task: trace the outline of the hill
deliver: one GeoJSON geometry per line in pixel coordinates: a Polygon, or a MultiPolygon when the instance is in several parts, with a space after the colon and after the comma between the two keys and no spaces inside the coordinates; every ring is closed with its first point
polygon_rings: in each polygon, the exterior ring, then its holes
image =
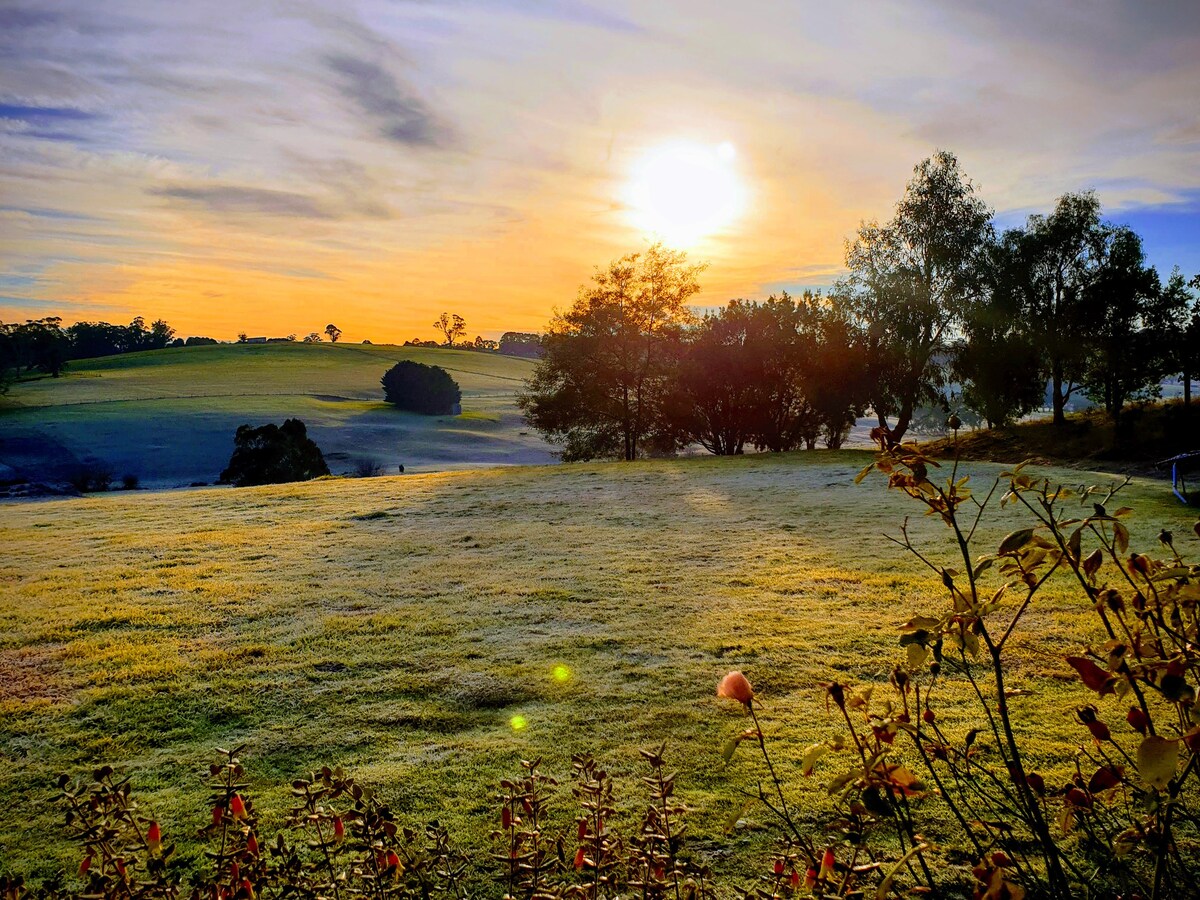
{"type": "Polygon", "coordinates": [[[88,460],[109,466],[117,478],[129,472],[145,486],[166,487],[213,481],[228,462],[237,426],[302,418],[335,473],[352,472],[359,464],[374,460],[393,472],[400,463],[410,472],[554,461],[550,447],[524,427],[513,398],[534,365],[530,360],[465,351],[374,345],[280,343],[261,345],[224,345],[177,348],[72,362],[66,376],[19,383],[0,402],[0,462],[32,480],[62,480],[88,460]],[[445,367],[463,389],[463,414],[455,417],[427,417],[400,412],[383,403],[379,379],[400,358],[445,367]]]}
{"type": "MultiPolygon", "coordinates": [[[[264,810],[289,806],[286,783],[324,762],[346,765],[409,819],[436,815],[465,843],[486,848],[496,781],[519,772],[518,759],[543,757],[548,772],[563,775],[573,752],[594,750],[619,781],[626,825],[640,793],[637,749],[666,740],[681,799],[692,807],[692,845],[723,872],[768,854],[769,836],[723,830],[735,818],[762,819],[738,793],[764,775],[749,753],[725,769],[719,748],[746,720],[712,695],[721,674],[743,668],[757,687],[777,759],[806,819],[829,807],[822,779],[801,779],[796,770],[805,747],[842,731],[824,704],[824,681],[875,682],[882,698],[897,654],[897,624],[942,602],[940,581],[883,538],[917,509],[876,477],[852,483],[868,454],[821,452],[635,463],[526,467],[235,489],[105,494],[31,504],[0,504],[0,760],[0,864],[39,876],[79,862],[66,842],[50,842],[62,814],[45,801],[58,772],[84,774],[103,760],[130,774],[167,835],[190,834],[207,816],[200,787],[213,747],[243,744],[253,790],[264,810]]],[[[1056,580],[1014,638],[1012,682],[1020,728],[1038,734],[1055,784],[1070,780],[1074,747],[1086,736],[1072,711],[1081,700],[1063,656],[1097,638],[1088,606],[1056,580]]],[[[1173,528],[1180,551],[1195,559],[1194,514],[1175,503],[1161,483],[1138,479],[1125,493],[1134,547],[1153,550],[1159,527],[1173,528]]],[[[939,722],[960,735],[968,690],[960,678],[939,686],[939,722]]],[[[916,515],[909,530],[937,559],[952,559],[948,534],[937,520],[916,515]]],[[[981,531],[993,548],[1017,520],[1011,505],[981,531]]],[[[1073,470],[1041,470],[1072,485],[1090,477],[1073,470]]],[[[972,463],[968,471],[985,484],[1000,467],[972,463]]]]}

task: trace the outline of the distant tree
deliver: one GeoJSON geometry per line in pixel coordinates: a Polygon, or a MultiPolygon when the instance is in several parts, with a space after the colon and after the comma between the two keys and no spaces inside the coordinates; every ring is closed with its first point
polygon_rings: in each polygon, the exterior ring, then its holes
{"type": "Polygon", "coordinates": [[[814,337],[810,322],[805,322],[807,310],[787,293],[769,296],[765,302],[753,305],[746,347],[760,363],[759,397],[752,435],[756,449],[777,452],[790,451],[802,446],[813,448],[820,436],[821,424],[805,392],[806,358],[813,348],[814,337]]]}
{"type": "Polygon", "coordinates": [[[464,318],[456,313],[452,315],[443,312],[433,326],[445,336],[447,346],[453,347],[456,339],[463,337],[466,333],[466,327],[464,318]]]}
{"type": "Polygon", "coordinates": [[[237,343],[246,343],[248,340],[248,335],[244,332],[240,332],[237,336],[237,343]]]}
{"type": "Polygon", "coordinates": [[[674,449],[675,432],[665,411],[682,328],[694,319],[686,304],[699,289],[697,276],[704,266],[687,264],[686,254],[655,244],[643,252],[629,254],[596,271],[590,284],[582,286],[573,307],[555,317],[543,342],[545,352],[518,401],[529,424],[562,447],[564,460],[614,456],[631,461],[648,450],[674,449]]]}
{"type": "Polygon", "coordinates": [[[235,448],[228,466],[220,475],[220,482],[241,486],[269,484],[308,480],[330,474],[319,447],[307,436],[305,424],[297,419],[288,419],[280,426],[269,424],[256,428],[249,425],[239,426],[235,436],[235,448]]]}
{"type": "Polygon", "coordinates": [[[286,336],[285,340],[288,342],[295,342],[297,339],[297,334],[291,333],[286,336]]]}
{"type": "Polygon", "coordinates": [[[840,449],[858,417],[862,415],[871,395],[870,368],[864,336],[843,308],[818,294],[806,291],[798,302],[802,310],[800,321],[803,325],[801,345],[804,356],[800,364],[802,387],[807,407],[819,426],[823,442],[828,449],[840,449]]]}
{"type": "Polygon", "coordinates": [[[1044,399],[1045,385],[1041,353],[1024,312],[1025,263],[1023,257],[1023,232],[1011,231],[990,243],[982,263],[982,293],[965,306],[961,326],[962,338],[953,346],[951,376],[960,383],[960,397],[968,410],[977,414],[990,428],[1010,423],[1041,405],[1044,399]]]}
{"type": "Polygon", "coordinates": [[[175,335],[175,329],[164,320],[160,319],[153,322],[143,340],[141,349],[164,349],[175,335]]]}
{"type": "Polygon", "coordinates": [[[342,332],[336,325],[330,323],[325,327],[324,332],[329,338],[331,343],[336,343],[340,337],[342,332]]]}
{"type": "Polygon", "coordinates": [[[305,336],[303,340],[304,343],[318,343],[323,341],[320,334],[316,332],[312,332],[305,336]]]}
{"type": "Polygon", "coordinates": [[[1054,424],[1065,425],[1065,408],[1073,393],[1082,387],[1091,344],[1103,317],[1092,306],[1092,287],[1105,257],[1109,231],[1100,219],[1100,203],[1093,192],[1063,194],[1050,215],[1030,215],[1024,229],[1010,233],[1019,250],[1017,275],[1023,295],[1021,318],[1026,322],[1049,377],[1054,424]]]}
{"type": "Polygon", "coordinates": [[[1187,302],[1187,294],[1178,290],[1164,290],[1156,270],[1146,265],[1141,238],[1127,227],[1109,227],[1107,232],[1103,256],[1087,291],[1088,305],[1095,320],[1083,382],[1088,397],[1102,403],[1113,422],[1119,426],[1123,406],[1131,400],[1148,399],[1161,396],[1161,381],[1173,368],[1172,326],[1187,302]]]}
{"type": "MultiPolygon", "coordinates": [[[[1182,377],[1185,414],[1190,414],[1193,381],[1200,375],[1200,297],[1193,297],[1189,295],[1188,304],[1181,309],[1175,325],[1175,361],[1182,377]]],[[[1184,285],[1182,275],[1176,271],[1168,283],[1167,290],[1185,294],[1188,287],[1200,292],[1200,275],[1195,276],[1184,285]]]]}
{"type": "Polygon", "coordinates": [[[682,443],[698,442],[711,453],[719,455],[741,454],[753,437],[758,419],[762,412],[762,361],[748,342],[753,340],[754,305],[735,299],[718,314],[705,316],[698,326],[685,332],[681,357],[667,404],[668,414],[678,428],[682,443]]]}
{"type": "Polygon", "coordinates": [[[368,339],[364,339],[361,343],[364,345],[372,345],[372,341],[368,339]]]}
{"type": "Polygon", "coordinates": [[[185,346],[192,346],[215,345],[219,342],[211,337],[195,336],[186,338],[185,346]]]}
{"type": "Polygon", "coordinates": [[[501,354],[529,358],[539,358],[543,355],[542,339],[541,335],[534,333],[506,332],[501,336],[498,349],[501,354]]]}
{"type": "Polygon", "coordinates": [[[886,426],[889,415],[897,418],[891,432],[897,442],[904,436],[918,404],[935,398],[946,377],[939,361],[948,358],[949,338],[965,304],[977,294],[977,258],[991,233],[990,210],[976,194],[975,185],[963,174],[954,155],[943,151],[917,165],[892,220],[882,226],[874,222],[863,224],[847,252],[848,276],[836,285],[837,299],[867,335],[874,387],[871,402],[880,424],[886,426]]]}
{"type": "Polygon", "coordinates": [[[497,341],[486,339],[481,336],[477,336],[472,345],[475,350],[483,352],[495,352],[499,350],[499,345],[497,341]]]}
{"type": "Polygon", "coordinates": [[[401,409],[428,415],[448,415],[456,413],[461,402],[461,390],[451,376],[441,367],[427,365],[409,360],[398,361],[380,380],[384,390],[385,400],[401,409]]]}
{"type": "Polygon", "coordinates": [[[168,346],[174,348],[179,347],[183,347],[187,345],[185,339],[177,337],[170,342],[168,346]]]}

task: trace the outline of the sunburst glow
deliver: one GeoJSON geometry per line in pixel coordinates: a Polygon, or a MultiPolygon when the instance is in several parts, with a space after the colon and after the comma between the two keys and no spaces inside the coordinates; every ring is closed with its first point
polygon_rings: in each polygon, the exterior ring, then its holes
{"type": "Polygon", "coordinates": [[[746,192],[736,169],[737,151],[730,142],[710,146],[692,143],[675,143],[657,147],[638,163],[628,187],[627,199],[634,225],[676,247],[687,247],[726,228],[739,218],[746,206],[746,192]]]}

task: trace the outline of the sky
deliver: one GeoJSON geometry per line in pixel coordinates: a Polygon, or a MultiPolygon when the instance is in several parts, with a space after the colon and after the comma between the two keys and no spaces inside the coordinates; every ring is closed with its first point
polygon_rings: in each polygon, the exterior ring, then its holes
{"type": "Polygon", "coordinates": [[[440,311],[463,314],[470,336],[543,330],[554,309],[567,307],[594,268],[663,236],[706,263],[700,306],[829,284],[842,272],[845,242],[863,220],[888,218],[916,163],[940,148],[954,152],[1004,226],[1048,209],[1062,192],[1095,188],[1109,219],[1136,227],[1159,271],[1200,272],[1200,3],[1190,0],[1145,3],[1110,0],[863,2],[728,0],[201,0],[0,0],[0,322],[58,314],[68,321],[166,318],[182,335],[303,334],[336,323],[348,341],[430,339],[440,311]]]}

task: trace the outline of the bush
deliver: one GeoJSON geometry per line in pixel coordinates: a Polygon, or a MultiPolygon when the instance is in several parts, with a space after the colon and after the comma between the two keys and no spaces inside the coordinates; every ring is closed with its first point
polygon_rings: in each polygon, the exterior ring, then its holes
{"type": "MultiPolygon", "coordinates": [[[[686,846],[685,808],[675,795],[675,775],[667,772],[661,748],[640,751],[647,765],[642,782],[646,791],[639,816],[618,832],[613,780],[589,755],[572,757],[571,818],[560,832],[552,823],[558,781],[540,771],[538,761],[522,761],[522,775],[501,782],[490,848],[476,847],[469,856],[454,848],[445,829],[436,823],[407,827],[377,795],[340,770],[327,767],[291,783],[292,807],[283,819],[285,829],[271,836],[262,820],[280,817],[262,814],[247,790],[247,774],[238,757],[242,747],[226,752],[209,769],[206,825],[193,833],[206,846],[204,870],[193,873],[192,899],[253,900],[257,897],[364,897],[373,900],[424,900],[485,895],[491,891],[469,890],[468,877],[481,871],[510,898],[592,898],[638,895],[646,900],[713,900],[709,871],[691,859],[686,846]]],[[[75,783],[65,774],[58,781],[59,801],[66,809],[66,832],[80,847],[79,879],[71,890],[48,884],[36,896],[108,900],[173,900],[187,895],[176,855],[187,834],[167,834],[158,821],[139,810],[128,779],[105,765],[93,772],[91,782],[75,783]]],[[[13,900],[32,895],[18,877],[0,877],[0,897],[13,900]]]]}
{"type": "Polygon", "coordinates": [[[140,481],[138,475],[131,473],[126,473],[121,480],[123,489],[128,490],[135,490],[139,487],[140,481]]]}
{"type": "Polygon", "coordinates": [[[75,489],[82,493],[97,492],[103,492],[109,490],[114,477],[112,469],[106,464],[102,462],[87,462],[79,465],[70,475],[68,481],[75,489]]]}
{"type": "Polygon", "coordinates": [[[280,426],[269,424],[256,428],[249,425],[239,426],[235,436],[235,448],[228,467],[220,474],[220,482],[243,486],[303,481],[330,474],[320,449],[307,435],[304,423],[297,419],[288,419],[280,426]]]}
{"type": "Polygon", "coordinates": [[[461,400],[461,390],[451,376],[443,368],[405,360],[394,365],[381,379],[386,401],[401,409],[428,415],[453,415],[459,411],[461,400]]]}
{"type": "Polygon", "coordinates": [[[384,475],[386,471],[386,466],[376,459],[370,458],[361,458],[356,463],[353,472],[356,477],[364,478],[367,477],[376,477],[384,475]]]}

